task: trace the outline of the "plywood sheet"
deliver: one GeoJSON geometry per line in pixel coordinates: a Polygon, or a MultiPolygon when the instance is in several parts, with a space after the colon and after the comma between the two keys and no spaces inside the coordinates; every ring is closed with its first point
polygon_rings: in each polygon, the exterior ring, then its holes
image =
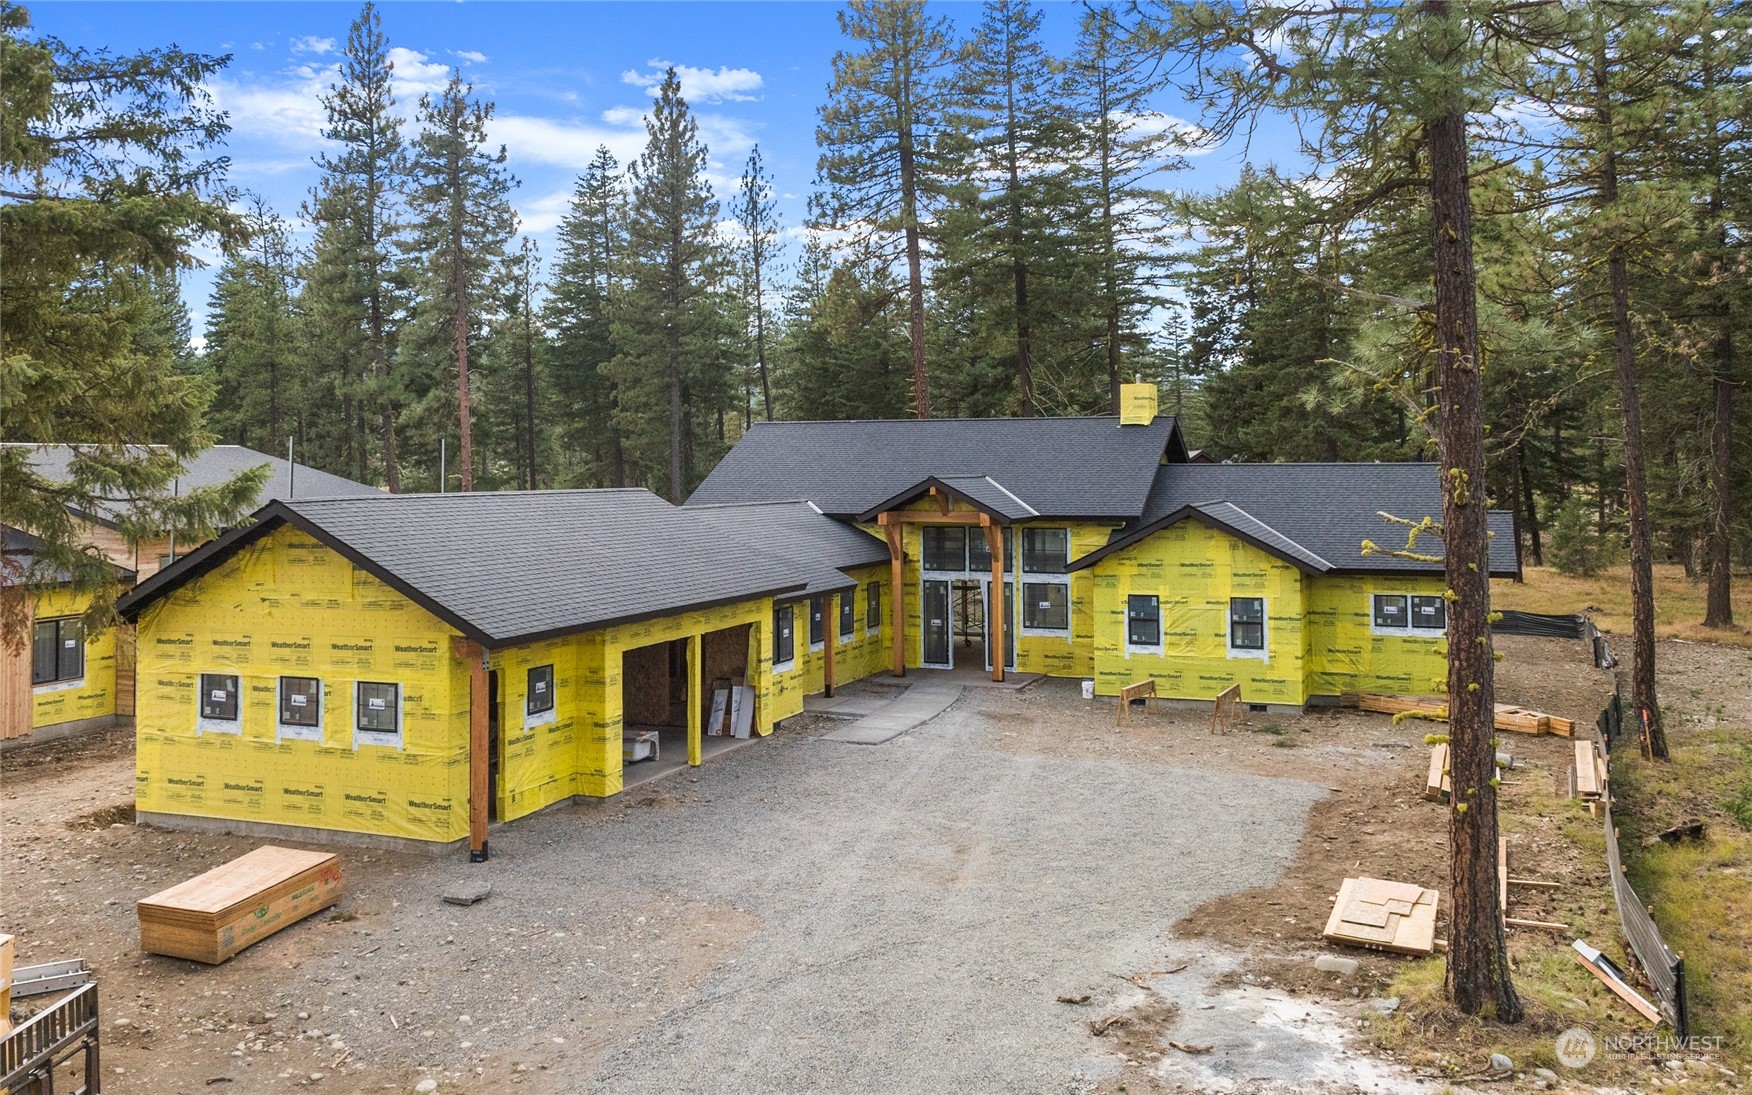
{"type": "Polygon", "coordinates": [[[1329,940],[1402,953],[1425,955],[1433,952],[1435,923],[1440,893],[1410,884],[1364,877],[1345,879],[1335,900],[1333,911],[1322,935],[1329,940]]]}
{"type": "Polygon", "coordinates": [[[265,846],[201,875],[142,900],[137,904],[142,950],[216,964],[250,945],[340,900],[342,879],[336,855],[265,846]]]}

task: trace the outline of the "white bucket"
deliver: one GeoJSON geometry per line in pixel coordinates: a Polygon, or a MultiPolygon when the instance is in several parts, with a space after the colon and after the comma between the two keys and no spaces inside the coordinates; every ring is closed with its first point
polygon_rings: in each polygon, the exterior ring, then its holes
{"type": "Polygon", "coordinates": [[[1085,700],[1092,700],[1095,695],[1095,682],[1091,679],[1086,679],[1082,681],[1082,695],[1085,700]]]}

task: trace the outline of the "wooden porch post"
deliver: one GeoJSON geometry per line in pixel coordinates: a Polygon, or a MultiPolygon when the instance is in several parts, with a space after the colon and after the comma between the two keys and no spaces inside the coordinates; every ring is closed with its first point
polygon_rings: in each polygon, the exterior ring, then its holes
{"type": "Polygon", "coordinates": [[[891,588],[892,676],[905,677],[905,651],[902,526],[890,520],[892,514],[884,513],[879,515],[878,520],[884,530],[890,555],[891,569],[891,588]]]}
{"type": "Polygon", "coordinates": [[[490,757],[489,713],[490,694],[486,650],[478,644],[466,639],[458,639],[452,644],[455,653],[469,662],[469,862],[484,863],[489,859],[488,836],[489,796],[492,792],[489,775],[490,757]]]}
{"type": "Polygon", "coordinates": [[[1003,556],[1003,540],[1000,528],[991,523],[989,515],[981,514],[981,523],[987,542],[991,560],[991,591],[988,608],[988,632],[991,638],[992,681],[1003,682],[1006,657],[1005,634],[1005,610],[1007,603],[1004,588],[1006,562],[1003,556]]]}
{"type": "Polygon", "coordinates": [[[833,698],[835,689],[835,647],[838,639],[837,594],[830,593],[824,596],[824,696],[833,698]]]}
{"type": "Polygon", "coordinates": [[[702,690],[702,670],[703,636],[695,633],[686,639],[687,713],[687,743],[688,763],[692,766],[702,765],[702,732],[704,712],[702,690]]]}

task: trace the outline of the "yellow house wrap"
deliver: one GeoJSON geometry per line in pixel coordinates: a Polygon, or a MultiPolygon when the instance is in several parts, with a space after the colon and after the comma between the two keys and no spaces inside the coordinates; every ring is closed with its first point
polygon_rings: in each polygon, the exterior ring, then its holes
{"type": "MultiPolygon", "coordinates": [[[[84,641],[83,675],[76,679],[30,685],[31,707],[30,726],[34,730],[113,716],[116,711],[118,629],[112,628],[84,641]]],[[[77,618],[91,606],[92,595],[79,593],[65,587],[44,587],[34,592],[33,626],[48,621],[77,618]]]]}

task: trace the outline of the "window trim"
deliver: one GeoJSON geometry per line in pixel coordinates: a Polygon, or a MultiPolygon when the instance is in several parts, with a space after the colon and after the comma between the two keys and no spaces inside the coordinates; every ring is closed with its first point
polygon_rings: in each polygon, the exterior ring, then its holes
{"type": "Polygon", "coordinates": [[[241,737],[245,707],[242,674],[235,672],[198,672],[197,677],[197,690],[195,698],[196,731],[197,736],[208,733],[220,733],[241,737]],[[232,692],[236,713],[234,719],[206,715],[203,710],[209,691],[209,678],[228,680],[233,684],[226,690],[232,692]]]}
{"type": "Polygon", "coordinates": [[[879,581],[872,580],[866,587],[866,612],[865,626],[867,634],[880,635],[882,623],[881,585],[879,581]]]}
{"type": "Polygon", "coordinates": [[[1262,595],[1255,597],[1230,597],[1230,605],[1225,636],[1227,656],[1231,658],[1251,658],[1269,661],[1270,635],[1269,599],[1262,595]],[[1258,601],[1260,608],[1260,617],[1259,621],[1261,644],[1258,648],[1237,646],[1234,641],[1234,631],[1236,624],[1235,601],[1258,601]]]}
{"type": "Polygon", "coordinates": [[[60,616],[33,620],[31,635],[31,648],[32,652],[31,673],[33,692],[49,692],[80,687],[85,683],[88,662],[85,638],[81,618],[77,616],[60,616]],[[36,680],[36,632],[45,625],[51,625],[55,627],[54,651],[54,678],[40,681],[36,680]],[[75,645],[78,653],[79,667],[77,675],[65,676],[61,674],[61,656],[66,647],[64,643],[64,627],[71,623],[78,629],[79,639],[75,645]]]}
{"type": "Polygon", "coordinates": [[[795,617],[796,601],[774,606],[773,615],[774,625],[772,655],[774,672],[785,672],[794,669],[796,665],[796,626],[795,617]],[[779,646],[781,639],[789,640],[789,656],[781,661],[779,657],[779,646]],[[788,628],[781,626],[780,621],[781,614],[789,617],[788,628]]]}
{"type": "Polygon", "coordinates": [[[526,670],[523,725],[525,729],[554,723],[557,719],[557,675],[552,662],[539,665],[529,666],[526,670]],[[544,671],[546,675],[546,706],[538,708],[531,708],[536,694],[536,675],[544,671]]]}
{"type": "MultiPolygon", "coordinates": [[[[1021,633],[1025,635],[1035,635],[1068,638],[1071,629],[1072,605],[1070,582],[1067,575],[1064,581],[1023,581],[1019,583],[1021,612],[1021,633]],[[1031,587],[1056,587],[1063,590],[1065,621],[1064,627],[1051,627],[1028,624],[1028,617],[1035,600],[1028,592],[1031,587]]],[[[1160,610],[1158,604],[1158,620],[1160,610]]]]}
{"type": "Polygon", "coordinates": [[[1164,652],[1165,623],[1162,612],[1161,597],[1157,594],[1127,593],[1124,622],[1125,634],[1125,651],[1128,658],[1134,654],[1162,656],[1164,652]],[[1132,599],[1147,599],[1155,602],[1155,621],[1157,633],[1155,644],[1137,644],[1132,641],[1132,599]]]}
{"type": "Polygon", "coordinates": [[[321,742],[323,735],[323,709],[325,701],[325,689],[321,678],[298,675],[282,675],[276,678],[275,703],[276,740],[303,740],[321,742]],[[315,695],[315,724],[287,722],[284,717],[287,706],[286,699],[286,685],[287,681],[310,681],[316,684],[315,695]]]}
{"type": "Polygon", "coordinates": [[[354,682],[352,711],[353,741],[355,750],[361,745],[369,745],[391,747],[400,750],[404,747],[405,721],[404,709],[405,691],[400,682],[358,680],[354,682]],[[367,686],[394,688],[395,731],[389,731],[362,727],[360,718],[363,690],[367,686]]]}
{"type": "Polygon", "coordinates": [[[1037,574],[1067,575],[1071,551],[1070,528],[1060,526],[1051,526],[1031,527],[1025,526],[1021,530],[1018,546],[1017,561],[1022,575],[1037,574]],[[1063,535],[1063,558],[1055,569],[1037,569],[1029,566],[1030,551],[1028,545],[1030,534],[1046,533],[1055,532],[1063,535]]]}

